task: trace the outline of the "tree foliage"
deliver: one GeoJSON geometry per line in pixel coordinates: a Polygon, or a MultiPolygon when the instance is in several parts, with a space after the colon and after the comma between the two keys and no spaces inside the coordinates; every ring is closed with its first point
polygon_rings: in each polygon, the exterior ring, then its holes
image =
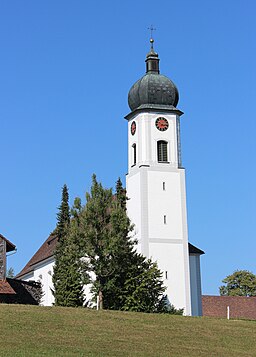
{"type": "Polygon", "coordinates": [[[81,306],[85,300],[83,285],[89,283],[89,276],[94,298],[100,297],[102,307],[107,309],[141,311],[146,312],[159,312],[178,313],[175,309],[166,299],[164,295],[165,288],[163,284],[162,275],[156,264],[136,252],[136,243],[132,236],[133,227],[126,213],[126,192],[119,177],[117,182],[115,194],[109,189],[104,188],[93,174],[90,192],[86,194],[86,203],[83,207],[79,198],[75,199],[73,207],[69,211],[68,200],[68,191],[65,185],[63,189],[62,200],[57,217],[58,221],[56,230],[59,240],[55,254],[56,260],[53,279],[55,292],[56,305],[67,306],[81,306]]]}
{"type": "Polygon", "coordinates": [[[70,215],[69,200],[69,196],[68,189],[66,184],[65,183],[62,189],[62,195],[61,204],[58,208],[57,218],[57,222],[56,233],[58,237],[58,241],[61,243],[64,238],[65,235],[68,227],[70,223],[70,215]]]}
{"type": "Polygon", "coordinates": [[[238,270],[233,273],[234,274],[229,275],[224,279],[222,281],[225,285],[220,286],[219,291],[220,291],[220,295],[225,296],[256,296],[256,274],[255,276],[252,272],[245,270],[238,270]]]}
{"type": "MultiPolygon", "coordinates": [[[[70,223],[70,217],[69,198],[67,186],[64,184],[62,191],[62,200],[57,217],[58,221],[56,229],[56,234],[58,240],[55,253],[55,262],[53,278],[55,302],[55,305],[62,306],[82,306],[84,301],[83,292],[83,287],[85,283],[88,283],[88,277],[87,277],[85,264],[81,258],[81,252],[79,248],[80,237],[79,220],[76,216],[70,223]]],[[[72,209],[75,213],[77,210],[77,205],[72,209]]]]}
{"type": "Polygon", "coordinates": [[[6,277],[9,278],[14,278],[14,274],[15,276],[14,271],[13,267],[11,267],[7,270],[6,277]]]}
{"type": "Polygon", "coordinates": [[[116,185],[116,192],[114,196],[112,190],[103,188],[101,184],[97,180],[95,175],[93,175],[91,192],[86,195],[87,203],[81,216],[85,238],[85,254],[90,260],[90,264],[96,278],[93,284],[93,291],[95,295],[103,295],[103,307],[109,309],[118,309],[151,312],[155,311],[165,289],[163,285],[161,273],[158,269],[155,263],[148,261],[141,255],[136,252],[135,246],[136,242],[131,237],[132,226],[126,212],[126,193],[119,178],[116,185]]]}
{"type": "Polygon", "coordinates": [[[162,274],[158,268],[156,263],[154,263],[150,260],[143,259],[142,264],[137,267],[135,276],[130,276],[125,282],[125,299],[124,303],[123,310],[127,310],[141,312],[158,312],[161,305],[161,302],[165,288],[162,281],[162,274]]]}

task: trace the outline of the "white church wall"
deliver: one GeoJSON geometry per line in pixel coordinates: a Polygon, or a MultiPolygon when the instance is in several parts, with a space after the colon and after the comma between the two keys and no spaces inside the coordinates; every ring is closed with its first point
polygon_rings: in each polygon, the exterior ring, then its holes
{"type": "MultiPolygon", "coordinates": [[[[25,275],[20,277],[21,280],[28,281],[32,281],[41,282],[42,286],[42,290],[43,296],[40,305],[45,306],[53,306],[55,299],[52,293],[53,288],[54,288],[52,280],[53,273],[53,269],[55,262],[54,256],[53,256],[35,265],[33,271],[25,275]]],[[[92,283],[84,285],[85,306],[92,308],[96,306],[96,304],[93,300],[93,294],[91,291],[92,283]]],[[[96,277],[95,272],[89,272],[89,277],[92,282],[95,281],[96,277]]]]}
{"type": "Polygon", "coordinates": [[[166,293],[171,303],[177,308],[185,308],[185,314],[190,316],[190,310],[186,300],[187,290],[184,277],[185,275],[185,265],[181,263],[185,260],[184,254],[183,243],[172,243],[171,240],[168,244],[165,242],[154,243],[150,243],[149,251],[153,261],[157,261],[159,269],[163,272],[163,278],[164,283],[167,288],[166,293]]]}
{"type": "Polygon", "coordinates": [[[129,120],[128,141],[128,159],[129,171],[133,165],[133,144],[136,144],[137,154],[137,164],[141,164],[145,165],[149,164],[153,165],[157,163],[157,141],[164,140],[168,142],[168,159],[171,166],[178,167],[178,149],[176,125],[177,116],[174,114],[165,114],[164,117],[169,121],[169,127],[167,131],[163,132],[156,129],[155,124],[155,120],[159,117],[164,115],[161,113],[140,113],[135,117],[129,120]],[[134,121],[136,124],[136,131],[134,135],[131,135],[131,126],[134,121]]]}
{"type": "Polygon", "coordinates": [[[133,151],[129,149],[129,172],[126,185],[128,198],[127,205],[127,212],[131,222],[135,224],[135,234],[139,241],[138,250],[145,256],[157,261],[160,268],[168,277],[165,281],[168,296],[173,304],[178,308],[185,308],[185,314],[190,315],[191,311],[189,266],[187,226],[185,182],[185,174],[184,169],[178,169],[178,163],[177,116],[173,114],[151,113],[141,113],[129,120],[128,129],[128,144],[130,149],[136,142],[137,156],[137,163],[133,166],[133,151]],[[157,143],[160,139],[168,142],[168,163],[159,163],[157,156],[157,143]],[[169,126],[167,131],[159,131],[155,125],[156,118],[164,116],[168,120],[169,126]],[[134,120],[136,124],[136,131],[134,135],[131,134],[131,125],[134,120]]]}
{"type": "Polygon", "coordinates": [[[149,238],[181,239],[183,239],[182,220],[181,194],[180,179],[180,172],[165,172],[161,171],[148,171],[148,210],[149,232],[149,238]]]}
{"type": "Polygon", "coordinates": [[[37,264],[34,268],[34,280],[40,282],[41,282],[42,286],[43,296],[41,301],[41,305],[46,306],[52,306],[54,302],[54,297],[52,293],[53,286],[52,279],[54,262],[54,258],[53,257],[49,259],[47,259],[47,260],[37,264]]]}
{"type": "Polygon", "coordinates": [[[54,302],[54,297],[52,293],[53,285],[52,280],[54,261],[54,257],[51,257],[41,262],[40,262],[33,267],[33,271],[25,275],[20,277],[21,280],[28,281],[32,281],[41,282],[42,286],[42,291],[43,295],[41,301],[41,305],[44,306],[52,306],[54,302]]]}

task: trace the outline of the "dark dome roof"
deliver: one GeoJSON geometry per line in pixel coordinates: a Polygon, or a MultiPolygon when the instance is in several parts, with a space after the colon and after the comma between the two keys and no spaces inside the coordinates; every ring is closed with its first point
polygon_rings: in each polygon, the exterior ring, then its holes
{"type": "Polygon", "coordinates": [[[153,46],[153,41],[151,38],[151,47],[150,51],[147,55],[146,60],[146,74],[133,85],[130,90],[128,96],[128,102],[129,106],[132,111],[138,108],[142,105],[145,107],[148,105],[153,106],[151,105],[176,107],[178,102],[179,98],[178,90],[174,83],[167,77],[159,73],[159,61],[158,54],[154,51],[153,46]]]}
{"type": "Polygon", "coordinates": [[[172,106],[176,107],[179,99],[179,96],[177,88],[173,82],[167,77],[158,73],[147,73],[132,86],[129,92],[128,97],[128,102],[129,106],[132,111],[144,104],[152,104],[172,106]]]}

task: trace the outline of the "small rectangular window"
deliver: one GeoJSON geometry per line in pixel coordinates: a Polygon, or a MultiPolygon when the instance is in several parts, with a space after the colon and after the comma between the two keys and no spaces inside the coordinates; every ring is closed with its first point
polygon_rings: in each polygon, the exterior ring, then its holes
{"type": "Polygon", "coordinates": [[[165,278],[167,281],[168,277],[168,273],[169,272],[165,271],[165,278]]]}
{"type": "Polygon", "coordinates": [[[132,166],[136,165],[136,158],[137,160],[136,153],[136,144],[134,144],[132,145],[133,153],[133,161],[132,166]]]}
{"type": "Polygon", "coordinates": [[[163,183],[163,190],[165,191],[166,188],[165,183],[164,181],[163,183]]]}
{"type": "Polygon", "coordinates": [[[164,215],[164,224],[166,224],[166,215],[164,215]]]}

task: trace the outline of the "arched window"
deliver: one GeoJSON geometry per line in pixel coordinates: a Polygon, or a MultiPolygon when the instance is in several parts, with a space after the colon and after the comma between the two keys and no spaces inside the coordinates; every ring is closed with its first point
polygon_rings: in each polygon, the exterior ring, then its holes
{"type": "Polygon", "coordinates": [[[157,142],[157,156],[158,162],[168,162],[168,154],[167,149],[168,143],[166,141],[162,141],[162,140],[157,142]]]}
{"type": "Polygon", "coordinates": [[[133,151],[132,156],[133,159],[132,166],[136,165],[136,146],[135,142],[132,146],[133,151]]]}

